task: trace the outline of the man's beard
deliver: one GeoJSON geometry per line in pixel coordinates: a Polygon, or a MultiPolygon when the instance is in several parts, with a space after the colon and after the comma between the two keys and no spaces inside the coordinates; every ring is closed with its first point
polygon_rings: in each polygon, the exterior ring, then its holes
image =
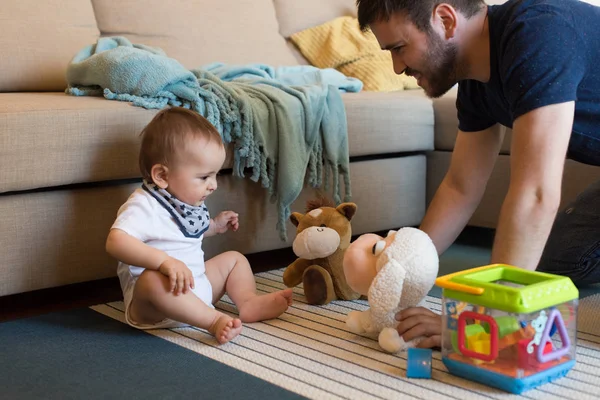
{"type": "MultiPolygon", "coordinates": [[[[450,90],[457,82],[457,50],[455,45],[451,44],[446,45],[439,37],[432,33],[428,33],[428,50],[422,64],[424,67],[424,71],[416,71],[416,73],[426,80],[426,84],[424,88],[425,94],[431,98],[437,98],[442,96],[450,90]]],[[[408,69],[407,73],[411,74],[415,73],[415,71],[408,69]]]]}

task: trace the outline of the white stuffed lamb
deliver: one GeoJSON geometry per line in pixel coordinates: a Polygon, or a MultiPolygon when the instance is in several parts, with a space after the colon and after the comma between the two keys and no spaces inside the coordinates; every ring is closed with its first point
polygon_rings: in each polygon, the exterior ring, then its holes
{"type": "Polygon", "coordinates": [[[343,265],[347,281],[352,289],[368,297],[369,309],[365,311],[353,311],[348,314],[347,325],[352,332],[359,334],[365,333],[378,338],[379,344],[385,351],[394,353],[416,345],[423,338],[418,338],[406,343],[399,335],[396,329],[398,323],[395,319],[396,313],[406,308],[423,305],[425,297],[434,284],[438,273],[439,260],[435,246],[428,235],[420,229],[407,227],[397,231],[390,231],[386,238],[372,234],[364,234],[352,243],[345,253],[343,265]]]}

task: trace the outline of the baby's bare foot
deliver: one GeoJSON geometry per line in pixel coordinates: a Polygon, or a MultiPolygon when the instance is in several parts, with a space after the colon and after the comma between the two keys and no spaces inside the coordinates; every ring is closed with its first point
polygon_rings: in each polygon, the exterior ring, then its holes
{"type": "Polygon", "coordinates": [[[220,344],[226,343],[234,338],[241,332],[242,328],[242,324],[239,318],[234,319],[224,314],[221,314],[216,317],[211,326],[208,330],[212,333],[220,344]]]}
{"type": "Polygon", "coordinates": [[[258,295],[251,298],[242,304],[238,306],[240,318],[243,322],[255,322],[275,318],[284,313],[292,303],[292,288],[280,291],[271,293],[264,295],[258,295]]]}

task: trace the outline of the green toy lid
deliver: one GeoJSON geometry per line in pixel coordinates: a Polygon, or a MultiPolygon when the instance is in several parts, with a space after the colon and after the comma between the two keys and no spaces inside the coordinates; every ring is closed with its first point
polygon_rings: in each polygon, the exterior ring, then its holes
{"type": "Polygon", "coordinates": [[[579,298],[579,292],[569,277],[562,276],[534,271],[530,271],[504,264],[492,264],[439,277],[436,281],[436,285],[443,288],[443,296],[486,307],[514,313],[530,313],[579,298]]]}

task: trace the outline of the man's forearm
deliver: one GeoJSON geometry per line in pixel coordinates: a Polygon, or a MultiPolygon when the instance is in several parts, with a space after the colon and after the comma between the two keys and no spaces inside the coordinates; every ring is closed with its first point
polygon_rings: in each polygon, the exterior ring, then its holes
{"type": "Polygon", "coordinates": [[[437,191],[419,228],[427,233],[431,238],[435,245],[440,255],[453,243],[464,228],[475,210],[480,200],[480,196],[473,195],[469,196],[460,192],[448,183],[448,179],[444,179],[437,191]]]}
{"type": "Polygon", "coordinates": [[[510,183],[509,189],[504,201],[498,223],[491,262],[507,264],[530,270],[536,269],[549,236],[560,202],[565,159],[571,135],[574,115],[575,103],[571,101],[566,103],[554,104],[538,108],[521,116],[514,121],[511,146],[510,183]]]}
{"type": "Polygon", "coordinates": [[[546,198],[540,198],[533,193],[522,195],[513,195],[509,193],[503,204],[496,233],[491,262],[511,265],[530,270],[536,269],[548,238],[558,208],[559,200],[554,197],[546,198]]]}

